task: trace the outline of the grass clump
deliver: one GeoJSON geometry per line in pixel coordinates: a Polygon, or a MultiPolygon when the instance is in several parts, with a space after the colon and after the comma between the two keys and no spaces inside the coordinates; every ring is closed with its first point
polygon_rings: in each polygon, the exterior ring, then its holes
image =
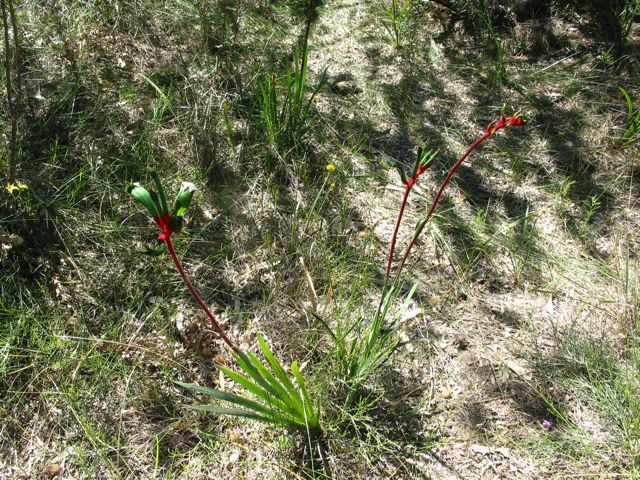
{"type": "Polygon", "coordinates": [[[395,48],[400,49],[406,46],[412,25],[413,21],[413,6],[409,0],[391,0],[391,4],[384,3],[381,5],[383,16],[382,23],[387,33],[390,42],[395,48]]]}
{"type": "Polygon", "coordinates": [[[620,88],[620,91],[623,95],[626,101],[627,111],[623,131],[615,142],[621,147],[628,147],[633,145],[640,141],[640,108],[634,110],[634,105],[632,100],[628,93],[624,88],[620,88]]]}
{"type": "MultiPolygon", "coordinates": [[[[622,357],[604,341],[598,341],[582,338],[576,335],[570,336],[562,342],[557,356],[553,359],[554,369],[548,371],[552,379],[564,388],[576,395],[593,408],[605,421],[608,429],[612,429],[619,447],[624,449],[628,458],[628,463],[634,468],[639,467],[640,455],[640,400],[638,393],[640,382],[639,369],[640,349],[635,333],[622,357]]],[[[607,441],[595,439],[595,443],[607,441]]]]}

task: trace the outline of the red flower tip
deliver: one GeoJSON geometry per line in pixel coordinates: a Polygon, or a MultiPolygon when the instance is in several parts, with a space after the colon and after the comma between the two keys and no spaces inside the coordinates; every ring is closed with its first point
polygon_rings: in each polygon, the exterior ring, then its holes
{"type": "Polygon", "coordinates": [[[161,230],[161,233],[157,236],[158,241],[164,242],[171,237],[173,231],[169,225],[169,215],[168,213],[160,217],[155,219],[156,223],[161,230]]]}
{"type": "Polygon", "coordinates": [[[505,115],[502,115],[500,119],[494,124],[490,124],[487,128],[487,133],[492,134],[498,130],[505,127],[510,126],[519,126],[523,124],[523,119],[517,114],[513,114],[508,120],[505,115]]]}
{"type": "Polygon", "coordinates": [[[515,114],[507,120],[506,126],[521,126],[523,123],[523,119],[517,114],[515,114]]]}

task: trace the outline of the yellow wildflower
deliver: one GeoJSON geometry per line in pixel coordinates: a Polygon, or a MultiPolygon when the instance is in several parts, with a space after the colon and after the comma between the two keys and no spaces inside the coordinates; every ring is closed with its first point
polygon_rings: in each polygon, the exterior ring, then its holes
{"type": "Polygon", "coordinates": [[[326,166],[326,170],[330,173],[334,172],[336,170],[336,166],[335,165],[330,163],[326,166]]]}
{"type": "Polygon", "coordinates": [[[329,186],[330,191],[331,190],[334,189],[336,185],[335,183],[331,183],[329,186]]]}
{"type": "Polygon", "coordinates": [[[15,183],[7,183],[6,186],[6,190],[11,194],[12,194],[16,191],[20,192],[19,191],[28,189],[28,186],[24,183],[19,181],[15,183]]]}

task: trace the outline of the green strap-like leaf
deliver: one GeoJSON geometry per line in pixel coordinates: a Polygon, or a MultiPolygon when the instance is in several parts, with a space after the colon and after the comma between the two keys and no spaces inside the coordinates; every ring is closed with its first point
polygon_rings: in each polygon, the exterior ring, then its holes
{"type": "Polygon", "coordinates": [[[294,398],[284,385],[271,373],[257,357],[250,352],[246,353],[250,359],[258,374],[264,379],[266,386],[265,388],[286,403],[296,408],[302,406],[301,402],[297,402],[293,399],[298,395],[296,391],[293,392],[294,398]]]}
{"type": "Polygon", "coordinates": [[[287,375],[284,369],[275,357],[264,340],[258,333],[257,338],[258,342],[265,358],[273,369],[273,371],[280,381],[281,385],[288,391],[290,396],[298,405],[301,410],[302,408],[302,403],[300,400],[297,390],[287,375]]]}
{"type": "Polygon", "coordinates": [[[222,407],[211,405],[204,405],[200,406],[195,406],[189,407],[190,409],[205,413],[216,413],[224,415],[228,415],[241,417],[263,422],[272,424],[277,426],[293,428],[297,429],[304,428],[304,426],[294,422],[289,421],[285,418],[277,418],[264,416],[245,410],[222,407]]]}
{"type": "Polygon", "coordinates": [[[243,353],[240,354],[234,353],[233,356],[236,362],[245,373],[264,389],[272,394],[272,395],[277,396],[272,390],[271,385],[264,378],[260,372],[260,366],[264,369],[260,362],[254,356],[249,353],[243,353]],[[254,363],[255,361],[258,366],[254,363]]]}
{"type": "Polygon", "coordinates": [[[630,97],[625,89],[621,87],[619,87],[619,89],[625,98],[626,102],[627,102],[628,112],[628,119],[632,117],[633,113],[633,103],[630,97]]]}
{"type": "Polygon", "coordinates": [[[243,387],[248,391],[268,404],[272,406],[272,408],[281,410],[293,416],[297,416],[299,413],[295,406],[291,406],[284,401],[284,400],[273,395],[268,391],[262,388],[256,383],[243,376],[238,373],[223,367],[218,367],[224,374],[243,387]]]}
{"type": "Polygon", "coordinates": [[[294,361],[291,366],[291,369],[294,375],[302,393],[304,401],[305,411],[307,415],[306,419],[310,427],[319,428],[318,419],[318,413],[315,411],[306,387],[306,384],[299,370],[298,366],[297,361],[294,361]]]}
{"type": "Polygon", "coordinates": [[[294,404],[286,390],[280,385],[278,380],[271,374],[257,357],[250,352],[242,353],[242,356],[234,354],[234,357],[239,366],[252,378],[268,392],[275,397],[279,398],[290,404],[294,404]]]}
{"type": "Polygon", "coordinates": [[[247,398],[227,392],[212,389],[195,384],[189,383],[185,383],[176,381],[175,383],[185,388],[205,395],[214,398],[236,404],[249,409],[260,413],[269,418],[285,418],[289,422],[293,421],[290,417],[285,414],[247,398]]]}

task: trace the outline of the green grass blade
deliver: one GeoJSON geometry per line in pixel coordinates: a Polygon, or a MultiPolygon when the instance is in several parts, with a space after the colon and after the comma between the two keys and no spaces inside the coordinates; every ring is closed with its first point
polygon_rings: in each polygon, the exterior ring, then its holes
{"type": "Polygon", "coordinates": [[[149,78],[143,74],[139,75],[156,91],[158,95],[166,105],[170,105],[170,100],[161,88],[154,82],[149,78]]]}
{"type": "Polygon", "coordinates": [[[311,313],[321,324],[334,341],[337,342],[338,338],[336,334],[325,320],[315,313],[311,312],[311,313]]]}

